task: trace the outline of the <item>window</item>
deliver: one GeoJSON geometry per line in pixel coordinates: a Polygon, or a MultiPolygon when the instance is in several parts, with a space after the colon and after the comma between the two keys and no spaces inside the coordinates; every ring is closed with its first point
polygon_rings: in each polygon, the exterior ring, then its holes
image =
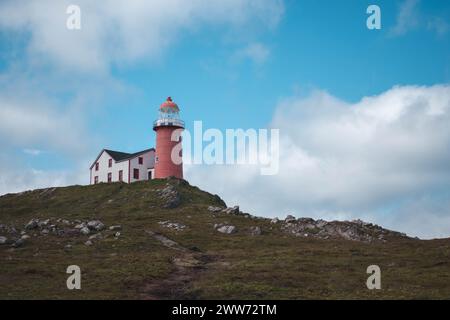
{"type": "Polygon", "coordinates": [[[138,160],[138,162],[141,166],[143,163],[143,157],[139,157],[138,160]]]}
{"type": "Polygon", "coordinates": [[[119,173],[119,181],[122,182],[123,180],[123,170],[120,170],[119,173]]]}
{"type": "Polygon", "coordinates": [[[98,184],[98,176],[95,176],[94,179],[94,184],[98,184]]]}
{"type": "Polygon", "coordinates": [[[139,178],[139,169],[133,169],[133,178],[138,180],[139,178]]]}
{"type": "Polygon", "coordinates": [[[99,165],[98,161],[95,165],[95,171],[98,171],[99,169],[99,165]]]}
{"type": "Polygon", "coordinates": [[[108,166],[109,167],[111,168],[112,166],[112,159],[109,159],[108,166]]]}
{"type": "Polygon", "coordinates": [[[108,173],[107,179],[109,184],[111,181],[112,183],[112,173],[108,173]]]}

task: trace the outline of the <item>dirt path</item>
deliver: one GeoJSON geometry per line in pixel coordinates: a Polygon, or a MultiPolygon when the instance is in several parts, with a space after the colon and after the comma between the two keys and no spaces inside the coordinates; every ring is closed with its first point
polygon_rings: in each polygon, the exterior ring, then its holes
{"type": "Polygon", "coordinates": [[[144,231],[148,234],[168,248],[177,252],[176,256],[172,258],[171,262],[173,266],[173,270],[167,278],[148,283],[145,284],[142,290],[142,298],[148,300],[175,299],[194,299],[196,298],[195,294],[189,291],[192,281],[205,271],[208,263],[212,262],[212,259],[208,255],[191,250],[182,246],[176,242],[168,238],[161,234],[150,231],[144,231]]]}

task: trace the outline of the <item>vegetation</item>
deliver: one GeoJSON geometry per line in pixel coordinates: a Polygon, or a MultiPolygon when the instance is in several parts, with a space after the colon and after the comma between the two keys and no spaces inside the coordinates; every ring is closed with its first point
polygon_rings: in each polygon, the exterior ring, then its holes
{"type": "MultiPolygon", "coordinates": [[[[44,235],[37,229],[26,232],[31,236],[22,247],[14,248],[9,244],[0,245],[0,299],[160,299],[183,298],[208,299],[443,299],[450,297],[450,239],[424,241],[405,238],[393,238],[384,243],[368,243],[340,240],[324,240],[295,237],[282,231],[280,227],[266,219],[210,212],[207,206],[223,206],[220,198],[177,180],[170,179],[130,184],[116,183],[37,190],[0,197],[0,224],[15,227],[19,233],[32,218],[76,221],[101,220],[106,226],[121,225],[120,237],[115,237],[110,230],[102,231],[103,237],[89,246],[85,244],[89,236],[80,234],[44,235]],[[159,192],[168,183],[174,185],[181,196],[180,206],[166,210],[159,192]],[[368,290],[366,286],[366,268],[374,264],[381,266],[382,290],[368,290]],[[66,268],[70,265],[79,265],[82,273],[81,290],[68,290],[66,286],[66,268]],[[230,224],[237,227],[238,232],[224,235],[213,228],[214,224],[230,224]],[[167,247],[151,233],[176,241],[181,249],[167,247]],[[176,222],[187,226],[182,230],[175,230],[162,225],[162,221],[176,222]],[[259,225],[262,235],[251,235],[250,228],[259,225]]],[[[0,235],[10,238],[16,235],[0,231],[0,235]]]]}

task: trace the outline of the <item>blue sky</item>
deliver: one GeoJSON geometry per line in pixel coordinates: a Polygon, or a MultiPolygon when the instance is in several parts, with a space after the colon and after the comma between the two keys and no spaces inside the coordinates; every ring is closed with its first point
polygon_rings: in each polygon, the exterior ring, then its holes
{"type": "MultiPolygon", "coordinates": [[[[318,133],[324,123],[330,123],[325,132],[337,123],[332,114],[353,119],[354,108],[376,108],[363,102],[372,97],[374,106],[387,101],[393,104],[414,99],[432,108],[437,101],[446,108],[450,78],[450,2],[441,0],[364,1],[360,0],[252,1],[137,1],[133,7],[122,1],[106,1],[102,3],[45,0],[38,3],[31,1],[3,1],[0,5],[0,108],[2,112],[0,145],[3,151],[0,160],[3,169],[0,192],[4,193],[37,187],[88,182],[90,164],[102,147],[131,152],[154,146],[154,137],[151,125],[157,114],[157,106],[170,94],[179,105],[189,130],[194,120],[202,120],[206,128],[262,128],[279,125],[285,142],[297,139],[290,154],[305,154],[331,175],[322,177],[333,184],[336,170],[326,166],[333,160],[368,170],[357,172],[361,180],[312,194],[301,203],[280,197],[257,206],[258,198],[281,190],[271,190],[272,185],[294,185],[289,180],[249,177],[244,184],[232,179],[219,168],[194,168],[187,171],[191,181],[209,190],[223,194],[225,200],[240,203],[246,210],[268,216],[284,215],[287,211],[315,217],[340,218],[363,218],[427,237],[450,235],[450,200],[446,189],[449,184],[437,178],[429,182],[429,176],[449,177],[448,153],[434,152],[435,158],[422,158],[420,168],[412,167],[405,175],[407,181],[420,187],[411,189],[405,183],[374,181],[362,177],[377,175],[380,166],[360,157],[362,153],[379,155],[380,150],[362,149],[351,138],[346,156],[341,158],[342,150],[323,152],[326,144],[318,133]],[[65,8],[72,3],[80,6],[82,14],[82,30],[67,31],[65,8]],[[381,7],[382,30],[368,30],[366,9],[371,3],[381,7]],[[345,197],[360,189],[375,195],[357,206],[344,201],[345,197]],[[418,212],[410,227],[399,223],[408,207],[418,212]],[[245,187],[255,191],[258,184],[268,188],[254,192],[254,200],[245,202],[245,187]],[[311,104],[321,106],[305,117],[294,109],[309,108],[311,104]],[[295,127],[284,128],[281,121],[287,113],[295,127]],[[420,230],[423,218],[436,223],[425,231],[420,230]],[[430,172],[435,163],[444,163],[440,172],[430,172]],[[287,203],[277,213],[273,209],[281,200],[287,203]],[[224,186],[239,184],[243,185],[234,192],[224,186]],[[379,189],[390,190],[395,185],[390,196],[380,194],[379,189]],[[426,216],[432,210],[433,218],[426,216]]],[[[396,160],[407,154],[418,154],[440,141],[444,146],[449,136],[444,125],[441,132],[428,132],[423,120],[410,118],[394,124],[399,131],[409,126],[411,140],[403,143],[413,148],[397,156],[391,155],[392,164],[379,175],[391,177],[403,170],[396,160]],[[413,140],[416,136],[430,138],[422,144],[413,140]]],[[[317,181],[323,178],[311,174],[306,178],[300,169],[299,180],[317,181]]],[[[300,184],[299,191],[317,188],[314,184],[300,184]]],[[[377,135],[370,139],[383,145],[384,137],[377,135]]],[[[444,117],[429,127],[437,126],[448,119],[444,117]]],[[[364,195],[354,195],[365,200],[364,195]]]]}

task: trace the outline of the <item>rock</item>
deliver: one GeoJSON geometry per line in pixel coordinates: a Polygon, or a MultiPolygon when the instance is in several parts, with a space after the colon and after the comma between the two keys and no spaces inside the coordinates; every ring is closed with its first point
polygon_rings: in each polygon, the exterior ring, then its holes
{"type": "Polygon", "coordinates": [[[85,223],[79,223],[73,227],[76,229],[81,229],[87,226],[86,225],[85,223]]]}
{"type": "Polygon", "coordinates": [[[8,239],[6,237],[2,236],[0,236],[0,246],[2,244],[6,244],[6,243],[8,239]]]}
{"type": "Polygon", "coordinates": [[[256,226],[252,227],[250,227],[250,231],[251,235],[256,236],[261,235],[262,233],[262,231],[260,227],[256,226]]]}
{"type": "Polygon", "coordinates": [[[91,235],[89,238],[89,240],[98,240],[102,239],[102,234],[100,233],[96,233],[98,234],[91,235]]]}
{"type": "Polygon", "coordinates": [[[88,227],[84,227],[80,229],[80,232],[85,235],[87,235],[91,232],[90,231],[88,227]]]}
{"type": "Polygon", "coordinates": [[[38,223],[38,227],[42,228],[46,226],[50,223],[50,219],[46,219],[46,220],[39,221],[38,223]]]}
{"type": "Polygon", "coordinates": [[[237,232],[237,228],[235,226],[229,225],[224,225],[226,226],[222,226],[218,228],[217,227],[217,231],[225,234],[230,234],[235,233],[237,232]]]}
{"type": "Polygon", "coordinates": [[[24,245],[25,244],[25,240],[21,239],[19,239],[15,241],[12,245],[12,247],[17,248],[18,248],[24,245]]]}
{"type": "Polygon", "coordinates": [[[213,227],[215,230],[221,227],[226,225],[226,223],[220,223],[218,224],[214,224],[213,227]]]}
{"type": "Polygon", "coordinates": [[[181,203],[181,197],[179,193],[173,185],[167,184],[165,188],[158,191],[158,194],[160,197],[164,202],[162,206],[163,208],[170,209],[178,207],[181,203]]]}
{"type": "Polygon", "coordinates": [[[122,226],[120,225],[112,225],[114,226],[110,226],[109,229],[111,231],[113,231],[122,230],[122,226]]]}
{"type": "Polygon", "coordinates": [[[69,250],[72,249],[72,245],[68,244],[64,247],[65,250],[69,250]]]}
{"type": "Polygon", "coordinates": [[[387,240],[386,236],[405,237],[405,235],[379,227],[379,226],[364,222],[360,220],[348,221],[333,221],[329,222],[322,220],[316,220],[309,218],[301,218],[293,221],[290,217],[287,217],[288,222],[284,223],[281,227],[282,231],[300,237],[307,237],[321,239],[339,239],[364,242],[372,242],[376,241],[381,242],[386,242],[387,240]]]}
{"type": "Polygon", "coordinates": [[[174,229],[172,230],[180,231],[184,230],[186,227],[186,225],[180,223],[167,221],[163,221],[159,222],[159,224],[167,228],[174,229]]]}
{"type": "Polygon", "coordinates": [[[27,240],[31,238],[29,235],[24,234],[24,235],[21,236],[22,241],[23,240],[27,240]]]}
{"type": "Polygon", "coordinates": [[[93,244],[94,243],[90,240],[86,241],[84,244],[87,246],[92,246],[93,244]]]}
{"type": "Polygon", "coordinates": [[[86,226],[91,230],[101,231],[102,230],[106,227],[105,226],[101,221],[97,220],[91,220],[93,221],[89,221],[86,226]]]}
{"type": "Polygon", "coordinates": [[[272,224],[276,224],[280,221],[279,220],[278,218],[274,218],[269,222],[272,224]]]}
{"type": "Polygon", "coordinates": [[[41,234],[46,235],[50,232],[49,231],[48,229],[43,229],[41,232],[41,234]]]}
{"type": "Polygon", "coordinates": [[[119,238],[121,235],[121,233],[119,232],[117,232],[114,234],[115,238],[119,238]]]}
{"type": "Polygon", "coordinates": [[[29,230],[34,229],[38,227],[39,220],[37,219],[33,219],[31,220],[25,225],[25,229],[29,230]]]}
{"type": "Polygon", "coordinates": [[[291,215],[287,215],[287,216],[284,221],[286,223],[291,223],[296,221],[296,218],[295,217],[291,215]]]}
{"type": "Polygon", "coordinates": [[[208,209],[208,211],[215,213],[219,212],[223,210],[224,209],[220,207],[210,206],[206,209],[208,209]]]}
{"type": "Polygon", "coordinates": [[[231,207],[223,209],[222,212],[227,214],[231,214],[238,215],[240,213],[239,206],[233,206],[235,207],[231,207]]]}

